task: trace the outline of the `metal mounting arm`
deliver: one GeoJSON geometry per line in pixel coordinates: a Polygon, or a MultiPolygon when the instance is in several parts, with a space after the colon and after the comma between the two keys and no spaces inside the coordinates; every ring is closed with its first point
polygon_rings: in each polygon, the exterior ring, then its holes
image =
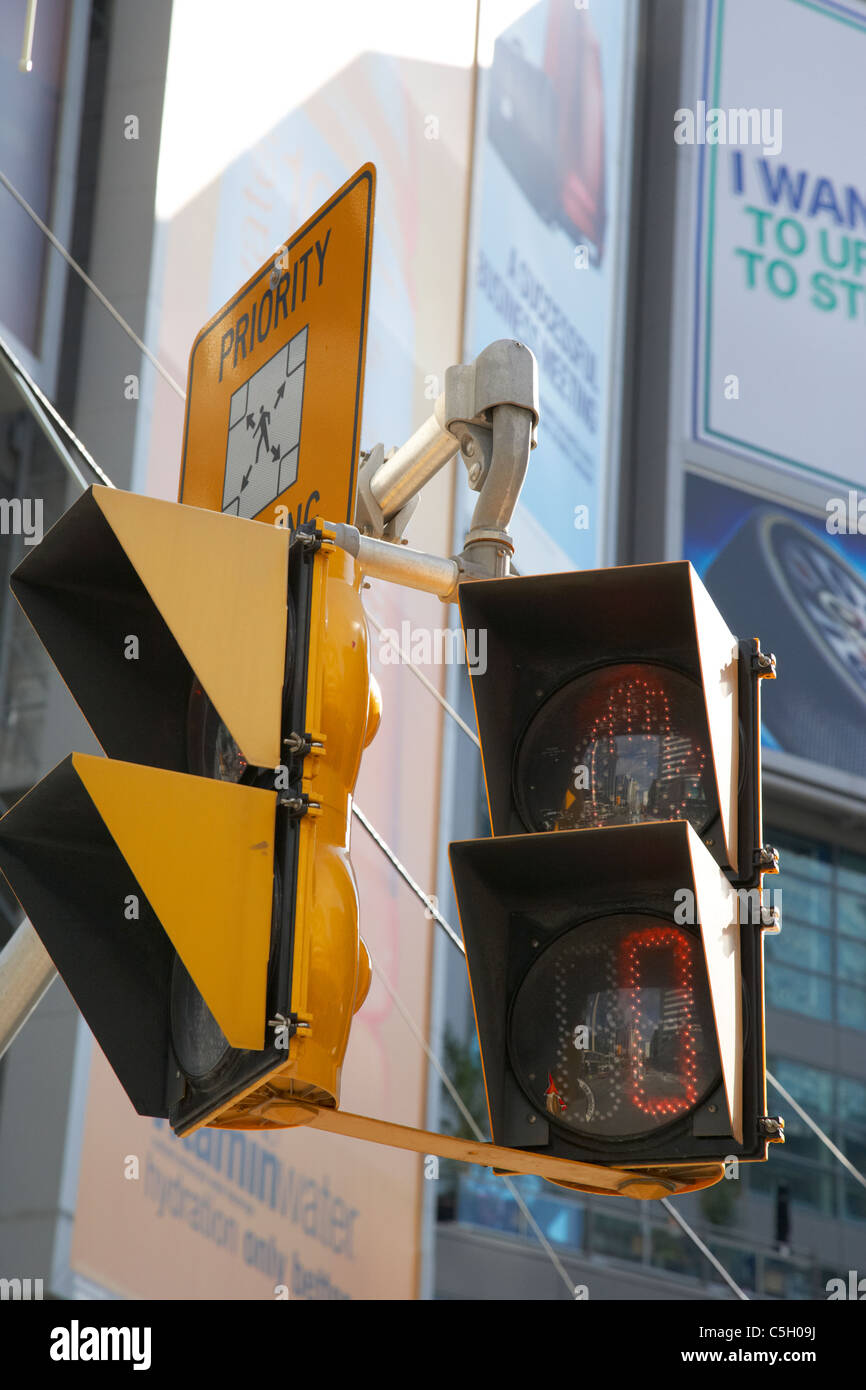
{"type": "Polygon", "coordinates": [[[358,557],[367,573],[438,594],[445,601],[454,601],[459,579],[507,575],[513,544],[507,528],[525,476],[531,449],[535,447],[538,418],[537,363],[529,348],[513,340],[500,340],[488,346],[473,363],[448,367],[445,376],[445,391],[437,398],[432,415],[401,447],[385,458],[381,443],[365,456],[360,471],[355,528],[341,527],[338,543],[358,557]],[[390,546],[401,538],[423,486],[459,451],[467,468],[469,487],[480,494],[462,554],[449,561],[404,550],[389,555],[390,546]]]}
{"type": "Polygon", "coordinates": [[[359,474],[359,487],[355,521],[360,531],[377,538],[398,539],[408,519],[408,512],[421,489],[458,451],[462,453],[472,489],[481,493],[490,469],[495,444],[495,417],[502,407],[514,407],[531,418],[531,441],[534,448],[538,411],[537,363],[532,352],[523,344],[507,339],[493,342],[470,364],[451,365],[445,372],[445,389],[436,400],[432,414],[407,441],[386,458],[381,443],[364,457],[359,474]]]}
{"type": "Polygon", "coordinates": [[[492,443],[492,456],[466,538],[461,558],[492,576],[507,574],[513,543],[507,529],[527,471],[535,426],[528,411],[509,404],[502,404],[493,410],[492,443]]]}
{"type": "MultiPolygon", "coordinates": [[[[432,594],[447,602],[457,602],[457,584],[466,579],[491,577],[491,572],[475,561],[474,557],[466,558],[466,551],[459,556],[448,558],[410,548],[404,544],[398,544],[361,535],[357,528],[343,524],[327,525],[333,531],[335,544],[355,557],[366,575],[432,594]]],[[[507,558],[508,552],[503,549],[501,553],[507,558]]]]}
{"type": "Polygon", "coordinates": [[[457,560],[418,551],[402,545],[361,535],[357,528],[338,523],[334,528],[336,544],[356,558],[365,574],[434,594],[445,601],[456,598],[456,588],[462,573],[457,560]]]}

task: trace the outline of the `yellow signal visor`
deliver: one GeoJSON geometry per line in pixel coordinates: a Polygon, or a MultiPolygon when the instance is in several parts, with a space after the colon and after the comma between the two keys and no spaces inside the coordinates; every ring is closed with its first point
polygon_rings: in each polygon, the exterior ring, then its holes
{"type": "Polygon", "coordinates": [[[102,487],[93,487],[75,502],[17,568],[10,583],[14,593],[108,756],[184,772],[188,769],[187,714],[193,678],[198,680],[249,764],[274,768],[280,763],[280,728],[286,653],[289,532],[231,516],[102,487]]]}
{"type": "Polygon", "coordinates": [[[261,1050],[265,1044],[267,970],[271,934],[276,793],[74,753],[40,781],[0,822],[0,866],[136,1108],[147,1115],[167,1114],[164,1079],[169,1056],[171,974],[177,952],[232,1047],[261,1050]]]}
{"type": "Polygon", "coordinates": [[[620,824],[627,809],[597,759],[606,740],[630,736],[630,710],[634,708],[638,737],[654,740],[666,761],[665,774],[656,786],[647,779],[638,787],[646,822],[691,811],[720,866],[752,878],[751,846],[742,866],[739,862],[738,787],[740,764],[739,652],[737,643],[688,561],[679,561],[605,569],[476,581],[460,585],[459,602],[465,636],[485,634],[484,661],[469,646],[467,652],[493,835],[557,832],[620,824]],[[535,784],[541,748],[544,793],[535,784]]]}

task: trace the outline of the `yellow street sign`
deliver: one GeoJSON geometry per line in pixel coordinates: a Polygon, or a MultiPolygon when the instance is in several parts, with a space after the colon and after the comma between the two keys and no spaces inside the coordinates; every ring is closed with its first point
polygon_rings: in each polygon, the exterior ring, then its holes
{"type": "Polygon", "coordinates": [[[292,528],[319,515],[351,523],[354,513],[363,387],[375,192],[375,167],[367,163],[279,249],[197,335],[190,355],[179,501],[187,504],[292,528]]]}

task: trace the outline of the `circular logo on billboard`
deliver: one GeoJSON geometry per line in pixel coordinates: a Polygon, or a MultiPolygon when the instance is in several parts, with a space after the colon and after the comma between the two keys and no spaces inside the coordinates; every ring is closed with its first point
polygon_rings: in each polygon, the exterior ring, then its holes
{"type": "Polygon", "coordinates": [[[785,519],[771,518],[768,539],[772,555],[780,569],[791,598],[795,601],[802,622],[821,649],[841,670],[862,700],[866,703],[866,585],[857,572],[805,528],[785,519]]]}

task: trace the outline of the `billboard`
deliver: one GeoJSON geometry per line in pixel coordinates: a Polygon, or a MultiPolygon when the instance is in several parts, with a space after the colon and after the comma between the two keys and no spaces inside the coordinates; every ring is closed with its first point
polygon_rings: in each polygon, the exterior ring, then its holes
{"type": "Polygon", "coordinates": [[[764,745],[853,775],[866,777],[866,534],[835,531],[833,512],[821,519],[699,476],[686,475],[684,556],[693,563],[732,630],[741,638],[759,637],[764,649],[776,653],[780,679],[765,691],[762,707],[764,745]]]}
{"type": "Polygon", "coordinates": [[[577,7],[572,0],[541,0],[501,33],[495,33],[496,7],[482,4],[481,19],[489,66],[480,69],[465,340],[467,356],[474,356],[490,342],[506,336],[524,341],[538,357],[541,420],[538,439],[512,529],[518,541],[520,570],[594,567],[604,558],[608,472],[615,445],[617,334],[627,208],[626,178],[631,138],[623,115],[631,77],[630,44],[634,15],[630,0],[609,0],[603,7],[577,7]]]}
{"type": "Polygon", "coordinates": [[[138,1118],[121,1093],[104,1057],[94,1048],[88,1103],[88,1114],[71,1263],[78,1277],[114,1296],[171,1299],[260,1299],[343,1300],[362,1294],[361,1281],[372,1274],[363,1259],[363,1229],[371,1212],[360,1180],[326,1159],[319,1165],[295,1154],[278,1133],[201,1129],[182,1141],[175,1137],[165,1121],[138,1118]],[[110,1142],[103,1126],[111,1115],[110,1142]]]}
{"type": "Polygon", "coordinates": [[[866,484],[866,392],[866,176],[861,149],[866,107],[862,74],[866,56],[866,8],[825,0],[707,0],[702,50],[700,96],[694,114],[698,161],[695,261],[696,300],[691,432],[695,438],[801,475],[866,484]]]}

